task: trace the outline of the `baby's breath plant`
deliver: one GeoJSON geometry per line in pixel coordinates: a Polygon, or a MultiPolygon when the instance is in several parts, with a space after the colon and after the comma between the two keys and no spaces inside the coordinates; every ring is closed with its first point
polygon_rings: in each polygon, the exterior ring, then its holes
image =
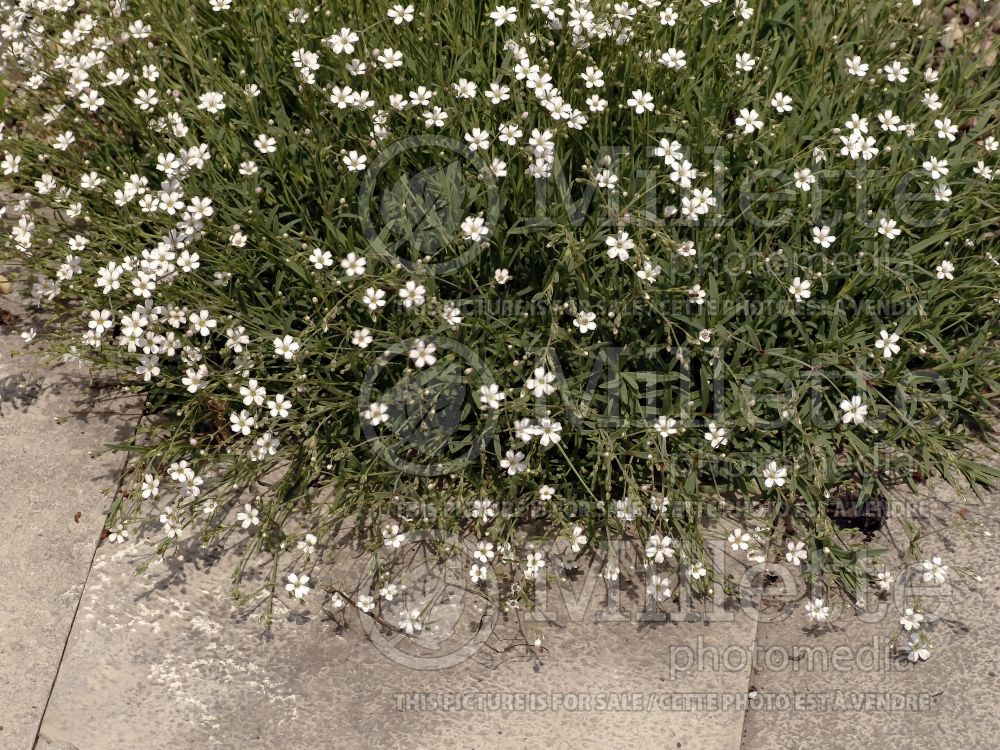
{"type": "MultiPolygon", "coordinates": [[[[275,558],[270,588],[302,600],[316,584],[388,623],[395,583],[360,592],[323,572],[337,534],[350,527],[374,550],[394,550],[415,533],[471,540],[469,586],[502,580],[499,597],[515,600],[557,565],[546,563],[545,542],[559,539],[568,559],[626,538],[650,567],[649,595],[667,600],[682,579],[695,591],[732,588],[709,548],[718,543],[757,564],[793,564],[814,584],[837,583],[854,591],[879,577],[857,520],[896,484],[916,485],[935,474],[962,488],[990,482],[997,473],[970,457],[966,444],[985,438],[998,389],[996,224],[997,94],[1000,77],[985,23],[947,50],[940,44],[942,4],[869,0],[749,4],[744,0],[537,0],[494,6],[466,0],[406,4],[345,0],[305,8],[283,0],[4,1],[2,34],[7,83],[0,171],[24,199],[11,206],[3,256],[27,292],[54,315],[53,345],[114,375],[145,397],[145,419],[131,444],[130,476],[108,519],[114,542],[140,530],[164,554],[184,540],[230,538],[275,558]]],[[[403,609],[399,627],[419,630],[420,610],[403,609]]],[[[625,563],[609,555],[609,577],[625,563]]]]}

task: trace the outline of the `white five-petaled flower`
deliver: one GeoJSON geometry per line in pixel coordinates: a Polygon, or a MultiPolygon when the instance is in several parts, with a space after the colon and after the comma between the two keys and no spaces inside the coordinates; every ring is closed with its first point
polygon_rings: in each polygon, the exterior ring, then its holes
{"type": "Polygon", "coordinates": [[[772,460],[765,467],[763,471],[764,483],[766,488],[781,487],[785,484],[787,475],[787,469],[778,465],[776,461],[772,460]]]}
{"type": "Polygon", "coordinates": [[[639,115],[654,111],[653,95],[640,89],[632,90],[631,96],[627,101],[627,106],[634,109],[635,113],[639,115]]]}
{"type": "Polygon", "coordinates": [[[481,409],[494,410],[500,408],[501,402],[507,397],[497,384],[482,385],[479,390],[479,398],[481,409]]]}
{"type": "Polygon", "coordinates": [[[883,329],[880,333],[874,344],[875,348],[881,350],[883,358],[889,359],[900,351],[900,347],[898,343],[900,336],[894,332],[890,334],[887,330],[883,329]]]}
{"type": "Polygon", "coordinates": [[[719,426],[713,421],[708,424],[704,435],[704,439],[709,442],[712,448],[716,448],[728,444],[728,431],[723,427],[719,426]]]}
{"type": "Polygon", "coordinates": [[[384,402],[374,402],[362,411],[362,417],[373,426],[377,426],[389,420],[389,408],[384,402]]]}
{"type": "Polygon", "coordinates": [[[860,425],[864,422],[868,413],[868,406],[863,403],[863,398],[859,395],[855,395],[848,399],[841,400],[840,409],[844,412],[841,418],[842,424],[851,424],[860,425]]]}
{"type": "Polygon", "coordinates": [[[285,588],[293,598],[303,600],[311,589],[309,585],[310,580],[310,576],[303,574],[289,573],[286,578],[286,582],[285,588]]]}
{"type": "Polygon", "coordinates": [[[646,545],[645,550],[646,557],[657,563],[663,563],[665,560],[674,556],[674,551],[672,547],[672,538],[665,535],[652,534],[649,538],[646,545]]]}
{"type": "Polygon", "coordinates": [[[525,381],[525,389],[538,398],[550,395],[556,390],[554,383],[556,379],[555,373],[548,371],[543,367],[539,366],[534,369],[532,375],[525,381]]]}
{"type": "Polygon", "coordinates": [[[514,23],[517,19],[517,9],[512,6],[499,5],[489,16],[494,22],[496,27],[500,27],[507,23],[514,23]]]}
{"type": "Polygon", "coordinates": [[[408,353],[409,358],[413,360],[416,367],[421,368],[435,364],[437,358],[435,353],[437,348],[435,344],[430,342],[426,342],[422,339],[417,339],[408,353]]]}
{"type": "Polygon", "coordinates": [[[748,532],[744,532],[740,527],[736,527],[729,535],[727,539],[733,551],[748,551],[751,540],[751,536],[748,532]]]}
{"type": "Polygon", "coordinates": [[[789,541],[786,546],[787,550],[785,555],[786,561],[798,567],[808,559],[808,553],[805,548],[805,543],[801,541],[795,542],[789,541]]]}
{"type": "Polygon", "coordinates": [[[805,604],[806,615],[808,619],[820,624],[828,622],[830,614],[830,607],[825,604],[823,598],[816,598],[805,604]]]}
{"type": "Polygon", "coordinates": [[[741,108],[735,120],[735,124],[739,127],[742,127],[745,133],[751,134],[756,130],[760,130],[763,126],[763,121],[760,117],[756,109],[748,108],[741,108]]]}
{"type": "Polygon", "coordinates": [[[351,150],[341,159],[349,171],[354,173],[363,171],[366,169],[367,161],[367,156],[360,154],[356,150],[351,150]]]}
{"type": "Polygon", "coordinates": [[[935,556],[928,560],[923,561],[923,567],[924,571],[922,575],[923,581],[928,583],[933,582],[940,584],[944,583],[946,579],[948,570],[948,566],[943,564],[941,556],[935,556]]]}
{"type": "Polygon", "coordinates": [[[822,226],[817,226],[812,228],[811,232],[813,242],[824,248],[829,248],[833,242],[838,238],[831,234],[831,227],[824,225],[822,226]]]}
{"type": "Polygon", "coordinates": [[[911,607],[907,607],[900,618],[899,623],[907,632],[919,630],[925,618],[923,614],[911,607]]]}
{"type": "Polygon", "coordinates": [[[669,577],[665,575],[653,574],[648,579],[646,588],[647,595],[659,602],[665,600],[671,596],[669,577]]]}
{"type": "Polygon", "coordinates": [[[789,292],[797,302],[811,297],[811,280],[804,280],[797,276],[793,279],[788,289],[789,292]]]}
{"type": "Polygon", "coordinates": [[[779,91],[775,93],[770,102],[771,105],[778,113],[783,114],[792,111],[792,98],[779,91]]]}
{"type": "Polygon", "coordinates": [[[276,337],[273,341],[274,349],[277,356],[282,357],[287,360],[292,360],[301,347],[298,343],[291,335],[286,335],[282,337],[276,337]]]}
{"type": "Polygon", "coordinates": [[[248,529],[252,526],[260,525],[259,510],[251,505],[250,503],[246,503],[243,510],[237,513],[236,519],[241,525],[243,529],[248,529]]]}
{"type": "Polygon", "coordinates": [[[489,233],[489,229],[483,217],[470,217],[463,220],[461,226],[461,230],[465,239],[473,242],[483,242],[489,233]]]}

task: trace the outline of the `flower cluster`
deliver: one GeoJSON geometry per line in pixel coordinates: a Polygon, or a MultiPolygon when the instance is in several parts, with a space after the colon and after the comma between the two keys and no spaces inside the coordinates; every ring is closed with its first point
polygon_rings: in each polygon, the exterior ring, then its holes
{"type": "Polygon", "coordinates": [[[57,312],[64,351],[113,372],[147,398],[149,416],[136,439],[135,486],[115,501],[111,541],[124,541],[133,521],[159,516],[161,553],[188,534],[234,534],[288,562],[285,590],[296,600],[323,586],[366,613],[400,601],[399,627],[419,632],[423,615],[405,600],[406,582],[385,579],[365,593],[326,583],[317,567],[343,519],[355,518],[383,551],[397,549],[411,530],[438,528],[473,537],[468,584],[504,580],[504,598],[517,600],[554,567],[525,531],[564,541],[575,556],[612,538],[631,539],[650,567],[648,594],[666,603],[681,579],[700,591],[731,585],[706,551],[713,538],[753,563],[784,562],[816,580],[877,582],[857,563],[861,537],[839,527],[829,510],[845,490],[860,502],[935,471],[978,484],[990,473],[957,449],[989,415],[1000,367],[994,346],[1000,266],[984,247],[993,230],[997,70],[961,46],[944,54],[926,29],[933,8],[868,0],[863,28],[853,10],[818,1],[763,11],[742,0],[541,0],[445,12],[416,4],[342,2],[324,10],[238,0],[112,3],[104,10],[66,0],[5,0],[2,56],[11,83],[0,142],[0,174],[32,198],[11,207],[3,259],[19,265],[30,297],[57,312]]]}

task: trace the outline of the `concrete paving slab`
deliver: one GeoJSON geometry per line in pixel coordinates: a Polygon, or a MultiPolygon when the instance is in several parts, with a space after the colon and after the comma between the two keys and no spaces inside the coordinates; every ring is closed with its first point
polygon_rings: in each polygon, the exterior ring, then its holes
{"type": "MultiPolygon", "coordinates": [[[[1000,714],[996,706],[1000,688],[1000,647],[996,638],[996,614],[1000,605],[1000,552],[998,548],[1000,495],[994,495],[982,506],[965,506],[951,490],[936,485],[922,496],[935,531],[921,543],[924,555],[939,554],[950,569],[949,584],[940,587],[919,582],[922,607],[939,618],[929,631],[933,649],[929,661],[914,664],[892,653],[891,641],[899,631],[900,610],[913,602],[902,598],[897,584],[904,569],[901,556],[894,554],[897,594],[884,600],[871,599],[863,615],[849,609],[827,630],[814,632],[807,628],[801,605],[786,621],[767,624],[762,621],[758,633],[759,670],[751,680],[760,697],[746,717],[744,747],[753,750],[798,750],[808,748],[844,750],[866,747],[1000,749],[1000,714]],[[972,577],[965,583],[958,581],[960,571],[972,577]]],[[[906,545],[898,523],[874,542],[898,550],[906,545]]]]}
{"type": "Polygon", "coordinates": [[[132,573],[143,557],[139,544],[100,547],[41,731],[43,740],[84,750],[214,748],[485,748],[689,748],[693,750],[734,750],[739,747],[749,671],[693,670],[686,654],[681,670],[672,667],[669,648],[748,649],[757,624],[743,612],[711,611],[716,622],[666,622],[639,622],[639,610],[630,608],[624,622],[595,622],[605,594],[586,599],[581,611],[566,606],[556,590],[543,603],[557,624],[531,625],[548,649],[534,660],[518,649],[504,654],[499,640],[452,664],[442,645],[436,669],[413,669],[411,658],[427,658],[428,652],[413,655],[403,642],[369,641],[356,613],[342,625],[313,602],[293,615],[276,617],[270,638],[255,619],[236,617],[228,597],[232,559],[216,565],[194,553],[183,566],[167,560],[138,577],[132,573]]]}
{"type": "Polygon", "coordinates": [[[18,332],[36,324],[8,297],[0,295],[0,309],[8,325],[0,325],[0,520],[4,526],[0,551],[0,749],[19,750],[31,749],[72,623],[122,459],[111,455],[93,456],[107,443],[124,437],[131,427],[127,414],[107,415],[109,400],[94,408],[94,396],[86,371],[67,365],[52,368],[33,356],[11,356],[25,351],[18,332]]]}

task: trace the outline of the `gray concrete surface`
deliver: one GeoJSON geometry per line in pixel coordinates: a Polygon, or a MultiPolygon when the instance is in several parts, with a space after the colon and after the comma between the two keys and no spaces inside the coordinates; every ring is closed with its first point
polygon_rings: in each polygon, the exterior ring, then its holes
{"type": "Polygon", "coordinates": [[[42,739],[82,750],[212,748],[511,748],[690,748],[694,750],[735,750],[740,744],[743,710],[675,710],[663,701],[690,693],[738,698],[745,695],[750,671],[693,671],[671,676],[667,645],[691,643],[700,638],[711,647],[750,646],[756,624],[741,613],[732,613],[732,622],[595,623],[601,597],[595,597],[586,616],[574,622],[561,605],[554,608],[558,625],[542,624],[535,628],[548,650],[534,660],[521,650],[501,655],[487,647],[458,664],[427,671],[411,669],[398,654],[369,644],[355,615],[342,627],[313,604],[307,613],[277,617],[269,640],[254,619],[237,619],[227,600],[231,559],[214,566],[192,558],[184,568],[172,562],[158,564],[142,577],[132,575],[142,548],[104,546],[100,548],[42,729],[42,739]],[[460,706],[441,707],[446,700],[474,701],[460,706]]]}
{"type": "MultiPolygon", "coordinates": [[[[53,369],[31,356],[11,356],[25,351],[18,332],[34,323],[26,317],[20,323],[0,327],[0,522],[3,528],[0,561],[0,748],[15,750],[31,748],[60,660],[103,522],[103,514],[122,462],[121,456],[92,457],[108,442],[121,438],[129,430],[127,416],[101,416],[109,401],[95,407],[89,379],[83,370],[65,365],[53,369]]],[[[0,310],[6,310],[5,320],[16,306],[10,297],[0,295],[0,310]]]]}
{"type": "MultiPolygon", "coordinates": [[[[964,505],[951,490],[935,484],[916,498],[901,494],[894,499],[911,507],[921,504],[937,531],[921,541],[922,557],[937,554],[950,569],[946,585],[925,584],[917,577],[922,608],[937,614],[929,632],[933,644],[931,659],[916,665],[891,654],[891,640],[899,631],[900,610],[908,601],[871,597],[864,613],[848,610],[828,628],[813,631],[806,627],[800,612],[781,622],[759,625],[758,653],[775,652],[775,657],[763,656],[751,682],[760,695],[759,710],[751,710],[746,717],[743,747],[755,750],[848,750],[865,747],[985,750],[1000,749],[1000,711],[996,708],[1000,689],[1000,644],[996,636],[996,619],[1000,603],[1000,524],[996,516],[1000,495],[994,493],[984,505],[964,505]],[[795,662],[789,647],[810,649],[795,662]]],[[[898,522],[872,542],[891,550],[897,582],[904,568],[899,553],[907,544],[898,522]]]]}

